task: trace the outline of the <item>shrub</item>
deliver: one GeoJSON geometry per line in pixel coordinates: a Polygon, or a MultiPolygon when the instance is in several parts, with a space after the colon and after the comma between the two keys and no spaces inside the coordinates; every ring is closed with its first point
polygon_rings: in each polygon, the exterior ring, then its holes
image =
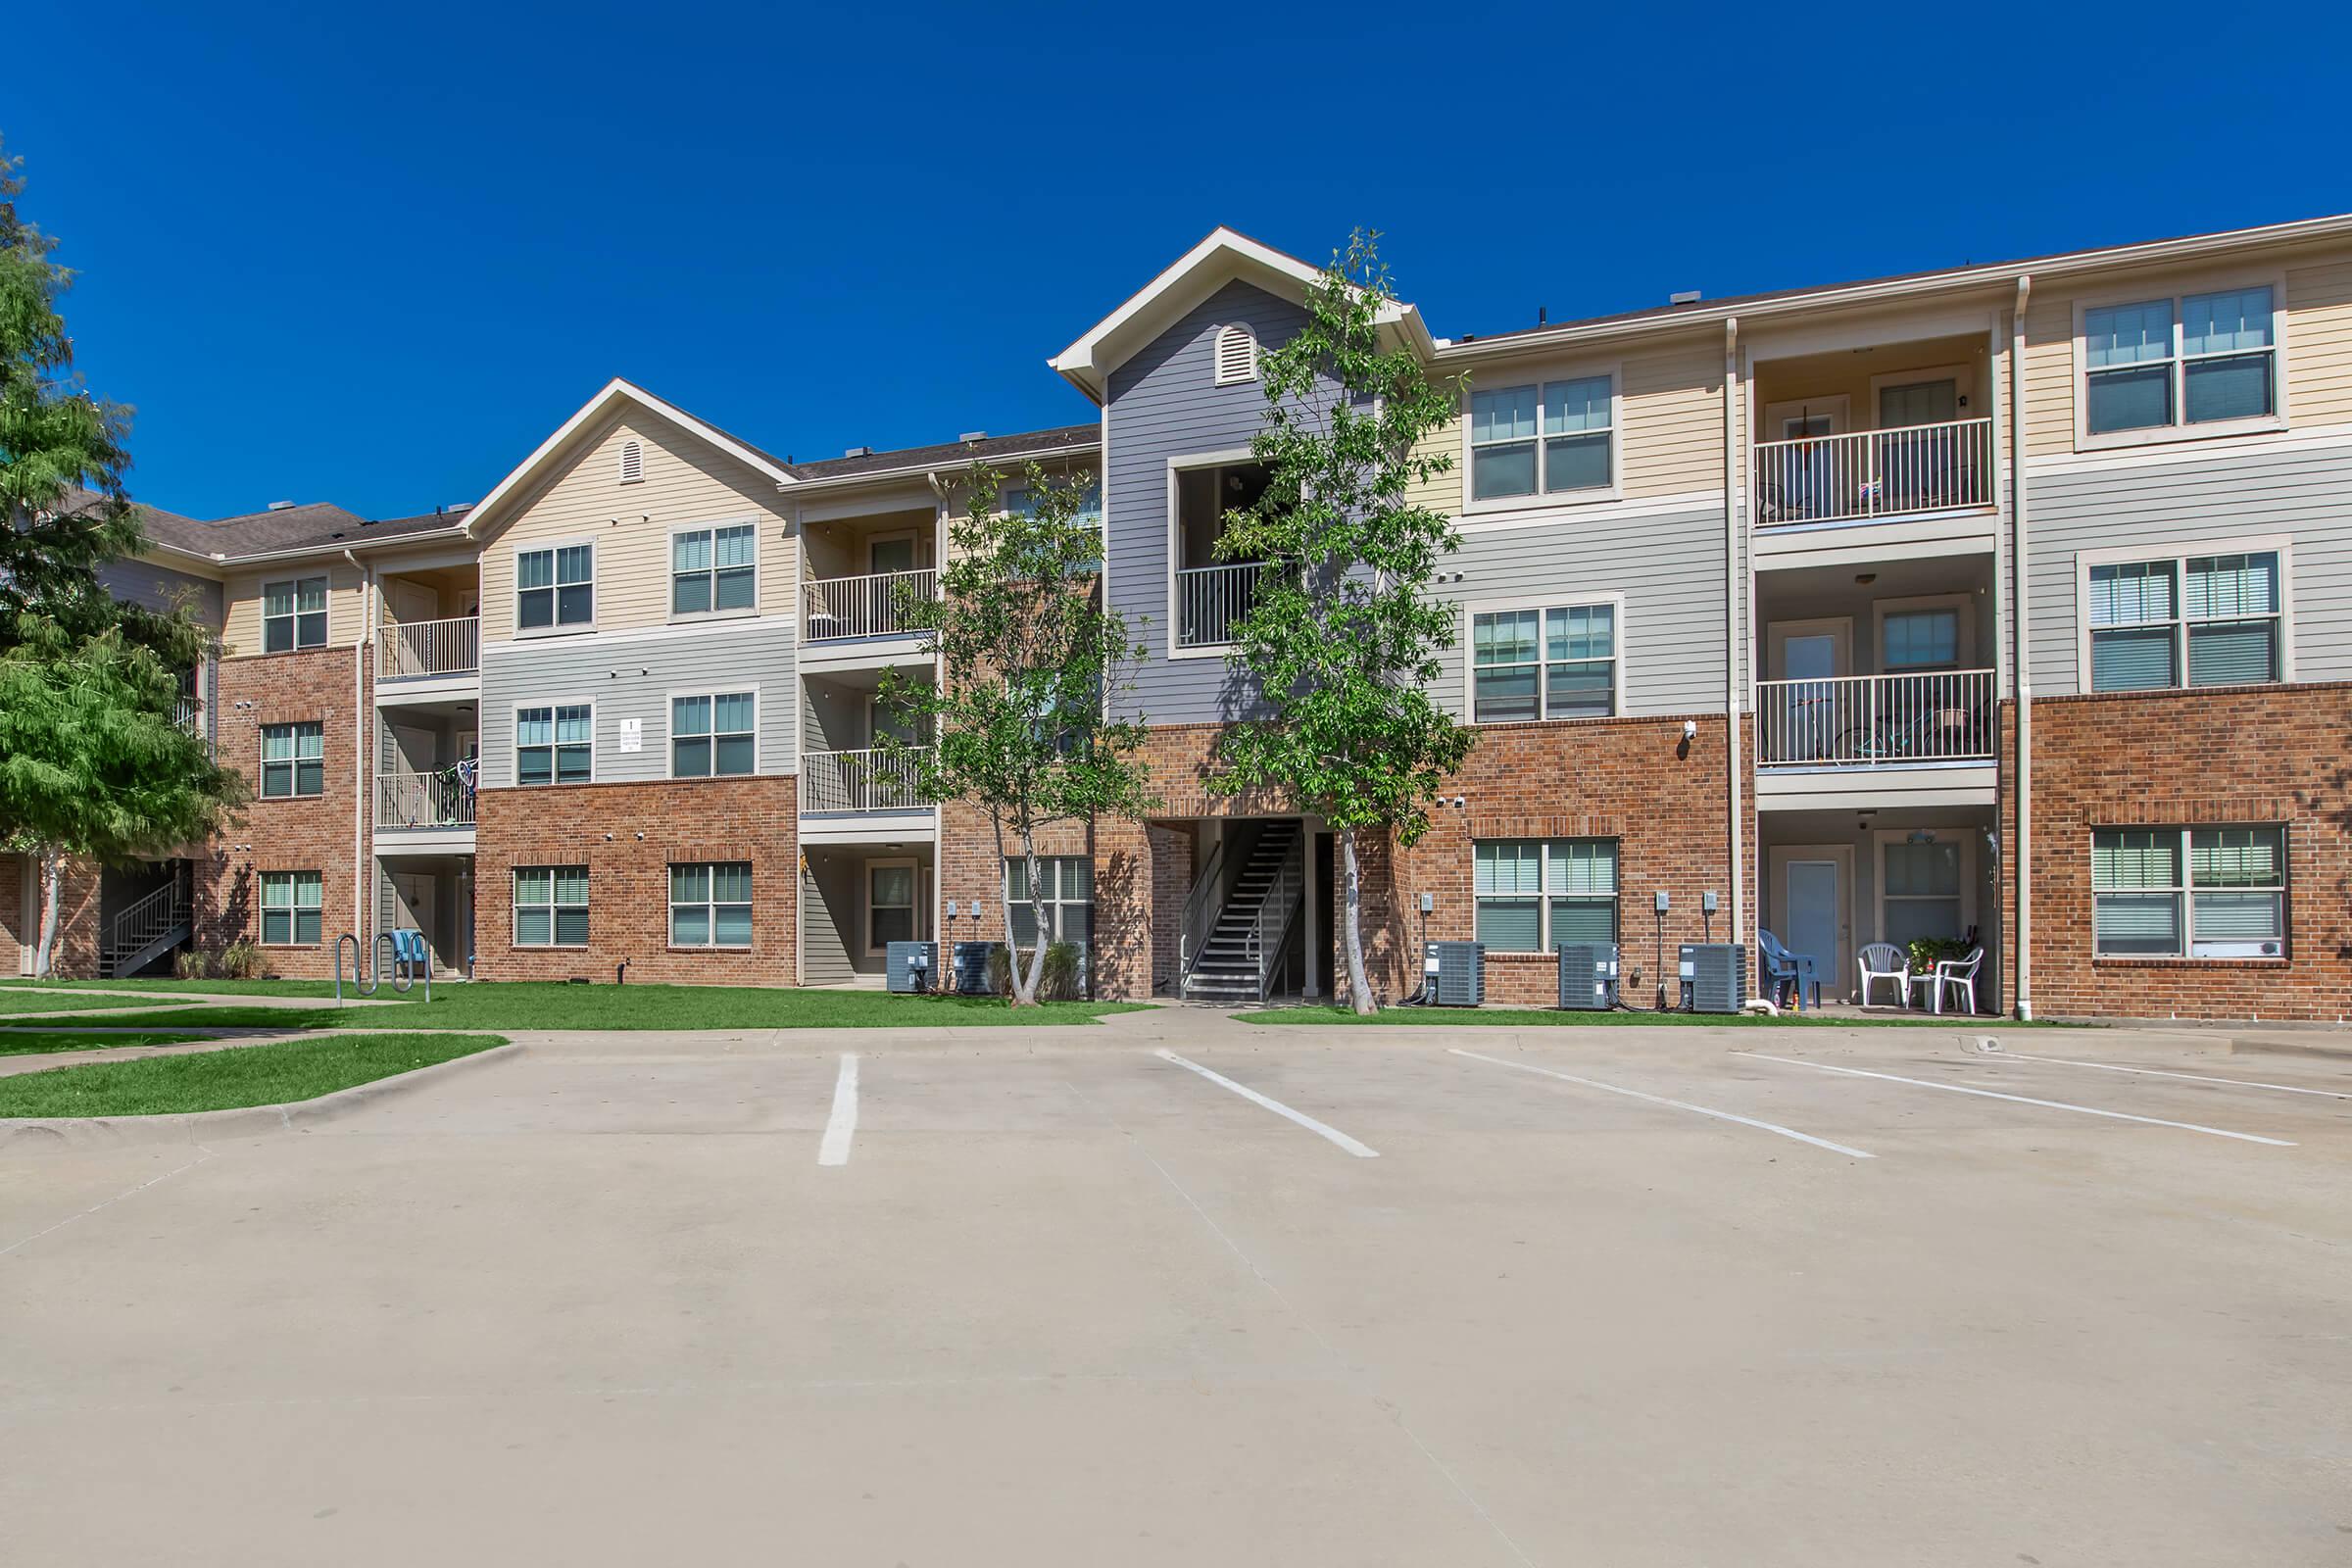
{"type": "Polygon", "coordinates": [[[213,963],[212,956],[204,951],[195,949],[184,949],[175,954],[173,966],[175,977],[184,980],[197,980],[206,978],[211,974],[213,963]]]}
{"type": "Polygon", "coordinates": [[[228,944],[220,953],[218,961],[218,974],[223,979],[246,980],[266,977],[266,957],[260,946],[247,938],[228,944]]]}
{"type": "Polygon", "coordinates": [[[1012,994],[1011,963],[1009,948],[1006,944],[1000,943],[991,945],[987,969],[990,992],[994,995],[1007,997],[1012,994]]]}
{"type": "Polygon", "coordinates": [[[1082,982],[1080,951],[1076,944],[1056,940],[1047,947],[1039,987],[1040,1000],[1064,1001],[1081,1000],[1082,982]]]}

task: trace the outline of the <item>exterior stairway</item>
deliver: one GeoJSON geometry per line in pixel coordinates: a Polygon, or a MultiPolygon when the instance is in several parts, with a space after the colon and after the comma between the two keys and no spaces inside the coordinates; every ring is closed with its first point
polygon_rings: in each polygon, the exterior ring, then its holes
{"type": "Polygon", "coordinates": [[[187,941],[191,933],[191,903],[184,877],[175,874],[169,884],[145,896],[120,913],[109,923],[99,954],[99,977],[113,979],[136,973],[187,941]]]}
{"type": "Polygon", "coordinates": [[[1303,848],[1298,821],[1270,822],[1254,841],[1227,898],[1194,953],[1188,953],[1180,994],[1187,1000],[1226,1003],[1264,1000],[1268,972],[1289,935],[1290,925],[1301,904],[1303,848]]]}

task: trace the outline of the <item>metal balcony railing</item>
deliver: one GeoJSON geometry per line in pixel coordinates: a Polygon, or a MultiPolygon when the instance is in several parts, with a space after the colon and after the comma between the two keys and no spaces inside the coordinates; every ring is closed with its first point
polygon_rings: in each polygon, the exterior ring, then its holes
{"type": "Polygon", "coordinates": [[[1995,753],[1995,674],[1988,669],[1758,682],[1758,767],[1876,767],[1931,762],[1991,760],[1995,753]]]}
{"type": "Polygon", "coordinates": [[[418,830],[474,826],[475,820],[475,791],[453,769],[436,772],[380,774],[377,779],[375,827],[379,830],[418,830]]]}
{"type": "Polygon", "coordinates": [[[927,601],[937,596],[937,572],[932,568],[806,581],[802,585],[802,637],[809,642],[919,631],[924,617],[903,613],[903,602],[908,598],[927,601]]]}
{"type": "Polygon", "coordinates": [[[920,788],[920,759],[928,756],[929,748],[913,748],[895,757],[877,749],[803,753],[801,776],[801,810],[812,812],[851,812],[920,808],[934,804],[920,788]]]}
{"type": "Polygon", "coordinates": [[[1254,604],[1264,564],[1255,561],[1178,569],[1176,573],[1177,646],[1181,648],[1219,646],[1233,642],[1235,626],[1247,616],[1254,604]]]}
{"type": "Polygon", "coordinates": [[[384,624],[378,631],[376,678],[393,679],[471,673],[478,670],[479,621],[475,615],[437,620],[384,624]]]}
{"type": "Polygon", "coordinates": [[[1996,500],[1992,418],[1984,417],[1890,429],[1758,443],[1752,449],[1750,479],[1758,528],[1823,522],[1864,520],[1879,516],[1929,512],[1990,508],[1996,500]]]}

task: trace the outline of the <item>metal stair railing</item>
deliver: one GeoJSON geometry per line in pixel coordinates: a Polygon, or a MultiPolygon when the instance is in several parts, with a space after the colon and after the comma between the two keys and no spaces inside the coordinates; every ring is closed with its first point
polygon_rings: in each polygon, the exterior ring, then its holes
{"type": "Polygon", "coordinates": [[[1257,1000],[1263,1004],[1269,993],[1269,981],[1286,949],[1291,923],[1302,902],[1304,834],[1293,835],[1275,878],[1260,901],[1246,937],[1245,951],[1257,976],[1257,1000]]]}
{"type": "Polygon", "coordinates": [[[186,923],[187,904],[179,879],[175,876],[171,883],[143,897],[118,914],[112,923],[109,967],[118,965],[124,956],[135,954],[167,935],[176,926],[186,923]]]}
{"type": "Polygon", "coordinates": [[[1224,843],[1221,839],[1213,849],[1207,864],[1189,890],[1183,910],[1180,928],[1180,962],[1177,988],[1180,995],[1204,950],[1222,905],[1221,890],[1224,843]]]}

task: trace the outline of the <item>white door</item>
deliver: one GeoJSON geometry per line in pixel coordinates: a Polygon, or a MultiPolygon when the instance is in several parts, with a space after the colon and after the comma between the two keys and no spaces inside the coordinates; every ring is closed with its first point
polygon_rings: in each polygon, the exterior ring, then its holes
{"type": "Polygon", "coordinates": [[[1786,931],[1775,933],[1791,954],[1811,956],[1827,990],[1838,989],[1838,977],[1843,973],[1840,934],[1842,904],[1839,863],[1836,858],[1791,858],[1785,862],[1786,931]]]}
{"type": "Polygon", "coordinates": [[[1828,619],[1773,622],[1769,629],[1769,664],[1776,682],[1762,700],[1767,710],[1766,763],[1787,763],[1836,760],[1838,739],[1851,723],[1851,684],[1839,679],[1851,672],[1851,618],[1838,617],[1828,619]]]}

